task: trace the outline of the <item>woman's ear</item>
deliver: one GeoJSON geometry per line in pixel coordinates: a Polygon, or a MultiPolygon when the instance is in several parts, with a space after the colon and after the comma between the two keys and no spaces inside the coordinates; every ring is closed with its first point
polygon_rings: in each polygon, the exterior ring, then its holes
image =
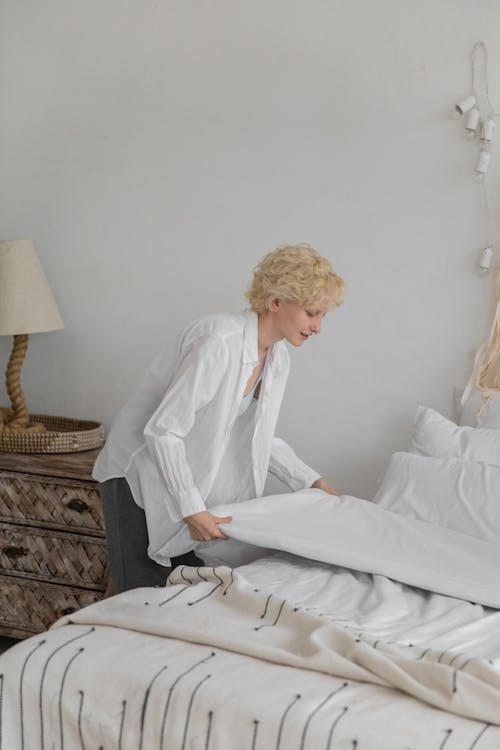
{"type": "Polygon", "coordinates": [[[273,298],[271,298],[268,302],[267,309],[271,312],[277,312],[280,306],[281,302],[281,300],[277,297],[273,298]]]}

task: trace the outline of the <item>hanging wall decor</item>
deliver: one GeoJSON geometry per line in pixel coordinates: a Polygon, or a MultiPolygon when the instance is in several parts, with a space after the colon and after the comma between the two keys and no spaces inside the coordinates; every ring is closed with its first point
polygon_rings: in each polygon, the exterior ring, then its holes
{"type": "Polygon", "coordinates": [[[500,114],[496,113],[489,98],[488,63],[488,53],[486,43],[478,40],[473,47],[471,59],[471,91],[466,97],[455,104],[452,111],[454,117],[463,119],[463,123],[465,138],[474,144],[477,150],[473,172],[473,177],[480,187],[481,192],[482,222],[483,227],[482,231],[481,246],[478,258],[478,268],[481,273],[487,274],[491,269],[494,257],[494,244],[491,237],[490,223],[489,200],[487,185],[487,175],[491,165],[496,124],[495,120],[500,114]]]}

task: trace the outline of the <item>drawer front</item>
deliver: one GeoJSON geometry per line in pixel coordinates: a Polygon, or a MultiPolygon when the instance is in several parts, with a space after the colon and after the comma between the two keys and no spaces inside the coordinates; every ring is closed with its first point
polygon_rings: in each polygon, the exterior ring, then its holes
{"type": "Polygon", "coordinates": [[[15,633],[16,637],[26,637],[44,631],[52,624],[61,617],[100,600],[103,596],[100,592],[80,590],[64,586],[57,586],[32,580],[0,575],[0,633],[15,633]]]}
{"type": "Polygon", "coordinates": [[[107,582],[107,553],[105,540],[94,537],[20,526],[12,524],[0,523],[0,568],[3,573],[17,574],[52,582],[103,590],[107,582]]]}
{"type": "Polygon", "coordinates": [[[0,474],[0,521],[13,521],[17,523],[33,523],[50,528],[69,528],[99,535],[104,535],[104,525],[99,494],[96,483],[3,471],[0,474]]]}

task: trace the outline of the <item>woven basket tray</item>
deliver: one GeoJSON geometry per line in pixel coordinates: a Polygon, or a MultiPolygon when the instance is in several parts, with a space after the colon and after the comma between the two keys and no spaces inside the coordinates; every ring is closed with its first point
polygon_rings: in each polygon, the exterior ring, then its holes
{"type": "Polygon", "coordinates": [[[101,446],[104,441],[104,430],[102,425],[93,421],[85,421],[62,417],[43,415],[31,415],[32,422],[42,423],[47,429],[43,432],[12,431],[6,430],[0,433],[0,451],[26,453],[66,453],[90,450],[101,446]]]}

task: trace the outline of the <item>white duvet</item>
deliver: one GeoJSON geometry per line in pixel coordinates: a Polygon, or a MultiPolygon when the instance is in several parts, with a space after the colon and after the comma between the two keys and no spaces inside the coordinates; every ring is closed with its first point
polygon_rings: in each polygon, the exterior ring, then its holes
{"type": "MultiPolygon", "coordinates": [[[[315,488],[292,493],[276,495],[227,506],[218,506],[211,511],[217,516],[232,515],[234,521],[223,526],[225,533],[234,539],[253,545],[289,552],[299,556],[371,573],[380,574],[417,587],[500,609],[500,545],[440,526],[411,518],[384,509],[374,503],[350,496],[331,496],[315,488]]],[[[182,531],[187,547],[190,542],[189,533],[186,526],[182,531]]],[[[216,545],[222,555],[224,542],[216,545]]]]}

